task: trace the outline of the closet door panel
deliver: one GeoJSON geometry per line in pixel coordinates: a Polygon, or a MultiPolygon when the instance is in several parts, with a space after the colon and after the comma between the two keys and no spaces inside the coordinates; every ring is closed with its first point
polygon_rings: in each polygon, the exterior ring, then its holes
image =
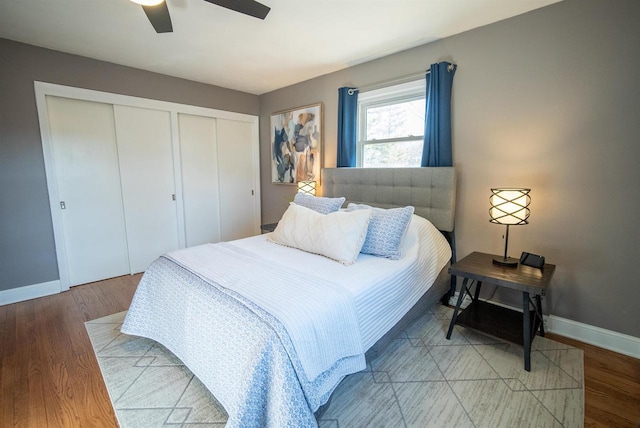
{"type": "Polygon", "coordinates": [[[119,161],[131,273],[143,272],[160,254],[179,248],[176,206],[174,198],[175,193],[170,112],[116,105],[114,107],[119,161]]]}
{"type": "Polygon", "coordinates": [[[186,243],[187,247],[220,241],[220,213],[218,189],[218,167],[216,133],[216,118],[179,113],[178,117],[184,210],[186,243]]]}
{"type": "Polygon", "coordinates": [[[46,101],[56,179],[60,201],[64,203],[61,213],[67,268],[71,286],[92,282],[129,273],[129,267],[119,172],[113,109],[112,105],[66,98],[47,96],[46,101]]]}
{"type": "Polygon", "coordinates": [[[260,213],[256,212],[255,177],[258,170],[254,162],[256,149],[252,135],[252,125],[244,122],[222,119],[218,119],[217,124],[219,172],[221,230],[221,237],[223,241],[238,239],[254,235],[259,233],[257,229],[260,213]]]}

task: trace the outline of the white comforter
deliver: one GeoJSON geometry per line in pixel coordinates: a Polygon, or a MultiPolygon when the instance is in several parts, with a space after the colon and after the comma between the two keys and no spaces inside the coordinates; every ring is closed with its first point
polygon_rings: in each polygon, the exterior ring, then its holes
{"type": "MultiPolygon", "coordinates": [[[[438,231],[426,220],[414,216],[403,243],[403,260],[394,261],[363,255],[351,266],[344,266],[319,256],[267,242],[264,235],[224,244],[177,251],[156,261],[143,276],[122,329],[124,333],[148,337],[162,343],[182,360],[219,400],[229,414],[228,426],[315,426],[314,411],[325,402],[343,377],[363,368],[362,353],[396,323],[427,289],[450,257],[450,249],[438,231]],[[295,308],[291,313],[308,312],[300,294],[311,293],[311,300],[323,300],[323,286],[332,299],[343,300],[330,316],[338,315],[345,331],[334,345],[327,343],[331,335],[319,333],[313,341],[305,337],[319,332],[291,315],[286,308],[295,308]],[[205,261],[207,252],[232,254],[225,263],[232,267],[222,273],[216,269],[216,261],[205,261]],[[280,285],[285,284],[283,291],[276,291],[275,303],[281,302],[284,295],[291,294],[289,302],[279,308],[269,299],[270,291],[260,285],[274,282],[280,285]],[[252,259],[257,259],[263,271],[250,269],[252,259]]],[[[335,329],[336,324],[327,319],[315,325],[326,324],[335,329]]],[[[322,303],[313,306],[315,312],[322,312],[322,303]]]]}
{"type": "Polygon", "coordinates": [[[297,278],[290,268],[270,262],[259,255],[228,243],[202,245],[169,253],[167,257],[210,282],[221,285],[254,303],[283,323],[304,369],[307,379],[312,381],[329,369],[339,360],[353,356],[358,357],[349,367],[358,371],[366,367],[362,342],[353,296],[345,287],[330,280],[319,278],[310,271],[305,273],[304,278],[297,278]]]}

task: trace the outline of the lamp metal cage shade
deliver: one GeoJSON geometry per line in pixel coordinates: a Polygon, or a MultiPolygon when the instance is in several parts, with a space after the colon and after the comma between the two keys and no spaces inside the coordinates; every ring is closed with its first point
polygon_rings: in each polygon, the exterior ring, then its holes
{"type": "Polygon", "coordinates": [[[506,225],[521,225],[528,224],[528,219],[530,215],[530,211],[529,207],[531,200],[530,195],[531,189],[521,188],[491,188],[492,194],[490,198],[490,206],[489,214],[491,223],[506,225]]]}
{"type": "Polygon", "coordinates": [[[492,188],[491,190],[489,215],[491,223],[506,225],[505,246],[503,258],[494,258],[492,263],[506,267],[516,267],[519,260],[508,257],[509,226],[516,225],[523,225],[528,224],[528,219],[530,215],[530,211],[529,207],[531,200],[529,193],[532,189],[520,188],[492,188]]]}
{"type": "Polygon", "coordinates": [[[298,193],[303,193],[315,196],[316,192],[316,181],[299,181],[297,182],[298,186],[298,193]]]}

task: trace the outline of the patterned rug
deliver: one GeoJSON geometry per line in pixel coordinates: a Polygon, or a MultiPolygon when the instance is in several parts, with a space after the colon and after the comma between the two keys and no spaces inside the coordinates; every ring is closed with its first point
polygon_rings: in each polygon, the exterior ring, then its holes
{"type": "MultiPolygon", "coordinates": [[[[437,304],[431,311],[414,322],[377,358],[368,365],[366,370],[347,377],[334,392],[330,406],[319,421],[320,428],[370,427],[583,427],[584,420],[583,351],[539,336],[534,339],[531,356],[531,373],[523,369],[522,347],[511,345],[457,326],[449,342],[445,336],[453,310],[437,304]]],[[[167,427],[220,427],[225,425],[226,414],[223,408],[181,361],[160,344],[150,340],[119,333],[126,311],[85,323],[121,428],[167,427]]]]}

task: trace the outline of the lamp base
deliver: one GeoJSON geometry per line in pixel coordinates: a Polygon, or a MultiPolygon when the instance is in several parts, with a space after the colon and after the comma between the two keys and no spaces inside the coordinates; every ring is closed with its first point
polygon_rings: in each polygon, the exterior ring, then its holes
{"type": "Polygon", "coordinates": [[[518,266],[519,260],[514,258],[506,257],[508,258],[504,258],[500,257],[502,258],[493,258],[493,264],[505,267],[512,267],[514,268],[518,266]]]}

